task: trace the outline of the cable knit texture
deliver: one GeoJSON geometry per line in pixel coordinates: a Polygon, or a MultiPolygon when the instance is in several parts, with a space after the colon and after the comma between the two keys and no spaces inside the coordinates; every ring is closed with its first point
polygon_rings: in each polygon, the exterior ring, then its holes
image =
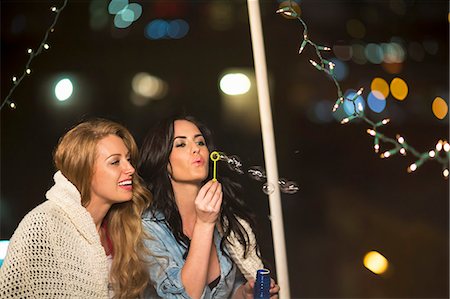
{"type": "Polygon", "coordinates": [[[54,175],[55,185],[45,194],[48,200],[35,208],[25,216],[11,238],[6,258],[0,269],[0,298],[108,298],[108,272],[107,259],[94,223],[90,214],[81,204],[80,194],[74,185],[69,182],[59,171],[54,175]]]}
{"type": "Polygon", "coordinates": [[[256,250],[256,239],[254,234],[250,226],[247,222],[240,218],[238,218],[239,223],[243,226],[249,237],[249,242],[250,250],[246,258],[243,258],[244,251],[244,247],[240,244],[237,238],[233,232],[231,232],[228,238],[229,243],[231,244],[225,243],[230,255],[230,256],[246,279],[248,280],[256,278],[256,273],[258,269],[265,268],[261,260],[258,256],[256,250]]]}

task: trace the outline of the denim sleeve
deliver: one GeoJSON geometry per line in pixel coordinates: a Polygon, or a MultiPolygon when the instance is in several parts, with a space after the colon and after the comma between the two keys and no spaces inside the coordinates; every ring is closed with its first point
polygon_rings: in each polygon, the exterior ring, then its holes
{"type": "Polygon", "coordinates": [[[247,281],[241,272],[236,267],[236,271],[235,278],[231,295],[232,293],[234,297],[234,295],[239,287],[247,282],[247,281]]]}
{"type": "Polygon", "coordinates": [[[169,237],[173,238],[163,227],[163,223],[158,222],[147,219],[143,219],[143,226],[150,239],[145,240],[145,246],[149,249],[150,253],[148,257],[149,264],[148,268],[151,281],[158,295],[163,298],[175,299],[190,298],[190,297],[185,290],[181,280],[181,272],[182,264],[177,262],[173,253],[167,246],[172,247],[177,245],[169,241],[169,237]]]}

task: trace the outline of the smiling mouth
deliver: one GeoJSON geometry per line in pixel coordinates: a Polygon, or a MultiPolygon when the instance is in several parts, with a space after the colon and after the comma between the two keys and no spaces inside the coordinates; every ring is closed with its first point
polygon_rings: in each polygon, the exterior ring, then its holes
{"type": "Polygon", "coordinates": [[[132,180],[126,180],[119,182],[118,186],[119,185],[120,186],[127,187],[131,187],[132,185],[132,180]]]}

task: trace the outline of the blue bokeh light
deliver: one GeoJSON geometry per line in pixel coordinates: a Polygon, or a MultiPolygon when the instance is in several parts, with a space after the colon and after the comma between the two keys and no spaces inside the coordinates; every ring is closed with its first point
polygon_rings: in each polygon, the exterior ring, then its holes
{"type": "Polygon", "coordinates": [[[128,4],[128,0],[113,0],[109,3],[108,8],[108,12],[111,14],[117,14],[124,9],[125,9],[128,4]]]}
{"type": "Polygon", "coordinates": [[[145,28],[145,36],[149,39],[179,39],[185,37],[189,30],[189,24],[185,20],[179,19],[169,21],[161,19],[155,19],[148,24],[145,28]]]}
{"type": "Polygon", "coordinates": [[[345,79],[348,75],[348,68],[347,64],[340,60],[335,58],[332,58],[331,61],[332,62],[335,64],[334,73],[336,80],[341,81],[345,79]]]}
{"type": "Polygon", "coordinates": [[[355,106],[358,107],[358,106],[362,107],[362,111],[360,111],[360,113],[364,111],[365,106],[365,102],[363,97],[359,94],[353,102],[352,99],[357,95],[357,91],[352,89],[350,89],[345,92],[344,97],[344,102],[343,104],[345,113],[349,116],[354,115],[355,113],[355,106]]]}
{"type": "Polygon", "coordinates": [[[380,113],[385,109],[386,105],[386,100],[381,92],[374,90],[369,93],[367,100],[368,105],[371,110],[377,113],[380,113]]]}

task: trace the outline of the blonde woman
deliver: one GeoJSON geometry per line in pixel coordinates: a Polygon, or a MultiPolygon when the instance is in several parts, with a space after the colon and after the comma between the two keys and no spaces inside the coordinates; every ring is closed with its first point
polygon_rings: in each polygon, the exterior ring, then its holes
{"type": "Polygon", "coordinates": [[[147,253],[143,243],[144,234],[141,225],[141,214],[148,205],[149,193],[141,184],[141,180],[134,170],[138,157],[138,149],[130,132],[120,124],[105,119],[95,119],[80,123],[65,134],[60,140],[54,153],[54,161],[57,171],[54,176],[55,185],[46,193],[47,200],[26,215],[12,236],[6,257],[0,271],[0,298],[7,298],[135,298],[140,297],[148,282],[147,268],[142,256],[147,253]]]}

